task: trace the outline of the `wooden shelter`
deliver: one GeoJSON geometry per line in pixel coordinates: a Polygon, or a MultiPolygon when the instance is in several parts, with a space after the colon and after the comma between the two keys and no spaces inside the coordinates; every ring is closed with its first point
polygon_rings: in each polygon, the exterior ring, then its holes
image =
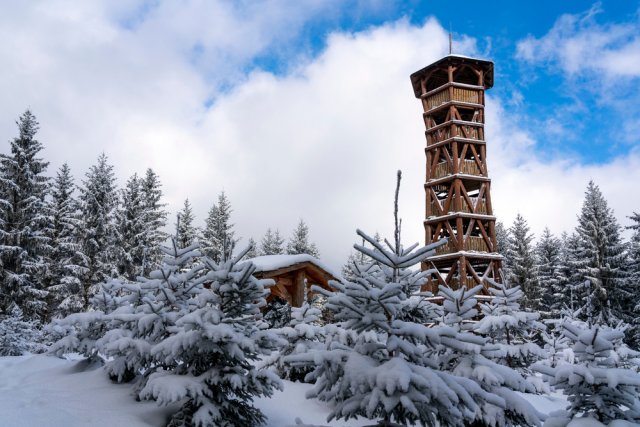
{"type": "Polygon", "coordinates": [[[501,255],[497,253],[495,229],[496,219],[493,215],[490,191],[491,181],[488,174],[484,133],[485,90],[493,86],[493,62],[456,55],[450,55],[410,75],[415,96],[421,100],[424,112],[423,118],[426,129],[426,215],[424,223],[427,245],[447,237],[448,243],[438,249],[423,265],[423,269],[437,268],[439,274],[432,276],[426,286],[435,293],[440,284],[456,289],[463,286],[470,288],[481,283],[486,287],[490,286],[487,277],[500,282],[501,255]]]}
{"type": "Polygon", "coordinates": [[[329,280],[339,280],[339,275],[334,273],[319,260],[309,255],[303,254],[299,255],[272,255],[262,256],[250,259],[256,267],[255,276],[262,279],[267,278],[273,279],[276,283],[270,288],[271,292],[267,300],[268,302],[276,296],[285,300],[293,307],[299,307],[305,302],[305,294],[311,294],[310,287],[316,285],[328,290],[333,290],[329,284],[329,280]]]}

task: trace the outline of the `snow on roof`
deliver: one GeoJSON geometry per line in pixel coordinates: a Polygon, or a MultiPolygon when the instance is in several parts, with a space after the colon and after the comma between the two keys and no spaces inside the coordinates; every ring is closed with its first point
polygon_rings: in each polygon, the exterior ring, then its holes
{"type": "Polygon", "coordinates": [[[336,279],[340,279],[342,275],[338,274],[320,260],[308,254],[299,254],[295,255],[270,255],[260,256],[245,260],[250,261],[256,266],[256,272],[272,271],[303,263],[308,262],[329,273],[336,279]]]}

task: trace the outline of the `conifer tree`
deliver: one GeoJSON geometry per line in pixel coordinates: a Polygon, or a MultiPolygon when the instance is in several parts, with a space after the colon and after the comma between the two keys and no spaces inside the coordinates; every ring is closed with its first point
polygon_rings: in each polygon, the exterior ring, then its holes
{"type": "Polygon", "coordinates": [[[117,240],[115,214],[118,202],[116,183],[112,165],[108,164],[108,157],[104,153],[99,156],[96,164],[90,167],[79,190],[80,216],[80,224],[78,236],[82,254],[81,291],[83,302],[83,307],[88,307],[90,299],[99,289],[99,284],[117,275],[115,244],[117,240]]]}
{"type": "Polygon", "coordinates": [[[626,259],[625,248],[620,235],[621,229],[598,186],[590,181],[587,188],[576,231],[579,239],[576,257],[576,288],[582,309],[581,318],[585,320],[590,319],[596,322],[614,326],[621,320],[628,324],[632,324],[635,317],[633,310],[637,296],[625,287],[625,275],[626,259]]]}
{"type": "Polygon", "coordinates": [[[231,219],[232,208],[228,199],[223,191],[219,194],[217,203],[214,203],[209,212],[202,235],[201,244],[201,249],[204,254],[216,262],[218,262],[232,253],[237,241],[234,236],[233,225],[230,221],[231,219]]]}
{"type": "Polygon", "coordinates": [[[624,336],[622,331],[608,329],[598,325],[582,327],[574,322],[566,321],[561,325],[565,337],[573,343],[573,349],[576,359],[575,364],[563,364],[554,368],[543,364],[536,365],[535,369],[550,378],[551,385],[564,391],[569,401],[566,415],[562,416],[554,414],[555,419],[547,421],[553,425],[566,426],[572,419],[583,418],[591,418],[607,424],[614,420],[624,420],[636,423],[640,422],[640,374],[635,370],[620,366],[630,355],[637,356],[634,352],[617,352],[616,348],[624,336]]]}
{"type": "Polygon", "coordinates": [[[258,256],[258,250],[257,243],[253,238],[249,238],[248,244],[249,250],[246,255],[247,259],[249,259],[254,258],[258,256]]]}
{"type": "Polygon", "coordinates": [[[493,298],[490,302],[480,305],[482,317],[475,326],[474,331],[489,338],[491,343],[497,345],[498,350],[487,356],[491,359],[516,369],[526,376],[531,373],[529,368],[534,363],[545,358],[547,354],[534,341],[537,334],[547,329],[539,320],[540,314],[520,310],[519,300],[522,298],[523,294],[519,287],[510,287],[506,284],[494,282],[488,290],[493,298]]]}
{"type": "Polygon", "coordinates": [[[14,304],[7,315],[0,314],[0,357],[5,356],[18,356],[30,352],[41,352],[46,348],[40,343],[41,333],[38,322],[25,320],[22,312],[18,306],[14,304]]]}
{"type": "Polygon", "coordinates": [[[497,248],[497,252],[503,256],[502,262],[501,273],[500,271],[501,277],[508,279],[509,281],[509,262],[508,255],[510,238],[510,234],[509,229],[505,227],[503,223],[498,220],[495,225],[497,248]]]}
{"type": "Polygon", "coordinates": [[[541,295],[535,265],[535,258],[532,244],[533,236],[530,232],[527,222],[519,213],[510,229],[510,234],[508,250],[508,281],[511,285],[520,287],[523,293],[522,304],[525,309],[537,310],[540,306],[540,301],[541,295]]]}
{"type": "Polygon", "coordinates": [[[358,230],[358,234],[374,249],[358,245],[353,246],[377,262],[355,270],[359,273],[354,281],[331,282],[336,291],[332,293],[313,285],[312,291],[327,295],[329,307],[342,328],[353,333],[353,341],[334,342],[332,337],[327,339],[326,349],[284,358],[293,365],[311,364],[315,369],[305,378],[316,383],[308,396],[332,403],[329,419],[348,419],[358,416],[380,420],[378,425],[432,425],[455,426],[486,422],[487,425],[511,425],[505,420],[517,420],[528,425],[541,425],[538,415],[528,403],[514,393],[509,385],[524,380],[514,371],[485,359],[487,369],[492,371],[491,379],[483,383],[472,375],[484,376],[485,368],[475,369],[467,363],[472,354],[476,354],[487,339],[446,326],[426,326],[425,322],[433,323],[434,306],[422,297],[424,318],[415,321],[412,298],[430,296],[419,291],[430,272],[410,269],[430,255],[444,241],[417,249],[417,244],[405,249],[401,243],[397,204],[400,174],[397,187],[394,243],[385,241],[385,246],[358,230]],[[456,357],[463,351],[466,357],[456,357]],[[439,356],[445,353],[449,356],[443,359],[439,356]]]}
{"type": "Polygon", "coordinates": [[[280,235],[279,230],[276,229],[275,232],[272,232],[271,228],[268,228],[265,235],[261,241],[260,255],[279,255],[284,253],[284,239],[280,235]]]}
{"type": "Polygon", "coordinates": [[[163,254],[160,248],[169,235],[162,230],[166,226],[167,218],[167,213],[165,209],[166,204],[161,202],[163,194],[159,177],[153,170],[149,168],[141,180],[141,191],[143,196],[144,204],[145,231],[144,235],[143,244],[145,248],[145,256],[142,271],[142,275],[146,275],[151,271],[159,267],[163,254]]]}
{"type": "Polygon", "coordinates": [[[190,203],[188,199],[186,199],[182,210],[177,214],[176,225],[176,233],[175,237],[176,243],[180,248],[186,248],[197,242],[197,230],[193,223],[195,218],[194,217],[190,203]]]}
{"type": "Polygon", "coordinates": [[[50,225],[48,229],[51,248],[49,256],[51,266],[47,278],[47,289],[49,293],[50,316],[64,316],[82,309],[83,303],[80,292],[82,271],[82,259],[81,248],[77,238],[80,228],[80,219],[78,213],[78,204],[74,196],[75,187],[69,166],[65,163],[58,171],[51,190],[51,199],[49,203],[49,209],[51,213],[50,225]]]}
{"type": "Polygon", "coordinates": [[[126,183],[124,188],[120,192],[120,203],[116,211],[116,222],[118,235],[116,250],[118,271],[120,275],[128,280],[133,281],[143,273],[142,269],[145,259],[147,246],[146,236],[147,226],[145,217],[146,213],[144,195],[141,190],[142,182],[135,173],[126,183]]]}
{"type": "Polygon", "coordinates": [[[301,219],[293,233],[287,245],[287,254],[293,255],[296,254],[308,254],[315,257],[319,257],[319,253],[315,244],[309,241],[309,229],[305,222],[301,219]]]}
{"type": "Polygon", "coordinates": [[[272,332],[263,330],[260,308],[265,304],[265,298],[268,293],[264,287],[270,281],[257,279],[252,275],[256,267],[250,262],[239,262],[246,253],[246,248],[233,259],[224,259],[218,264],[207,258],[203,258],[205,267],[201,281],[209,283],[209,288],[191,287],[199,292],[190,311],[177,317],[168,337],[152,348],[151,353],[159,363],[175,366],[170,370],[158,370],[150,375],[140,394],[142,398],[152,398],[163,404],[178,402],[182,407],[171,417],[170,426],[204,426],[249,427],[261,425],[265,420],[264,414],[252,404],[254,397],[270,396],[275,389],[281,389],[282,385],[277,375],[269,371],[256,368],[254,363],[262,356],[268,354],[279,344],[279,339],[272,332]]]}
{"type": "Polygon", "coordinates": [[[561,303],[564,299],[564,294],[568,288],[568,281],[563,275],[561,264],[561,253],[562,249],[560,240],[551,234],[549,229],[545,228],[535,249],[537,274],[540,287],[540,291],[542,295],[541,300],[540,311],[546,317],[559,318],[562,307],[561,303]]]}
{"type": "Polygon", "coordinates": [[[46,291],[44,283],[48,268],[46,256],[50,250],[46,229],[48,225],[48,211],[45,199],[48,191],[49,179],[44,174],[49,164],[38,156],[44,147],[36,138],[39,125],[34,115],[28,109],[18,120],[19,135],[10,142],[11,154],[0,154],[0,244],[1,275],[0,288],[0,313],[8,313],[14,302],[19,306],[26,320],[44,320],[47,315],[46,291]]]}

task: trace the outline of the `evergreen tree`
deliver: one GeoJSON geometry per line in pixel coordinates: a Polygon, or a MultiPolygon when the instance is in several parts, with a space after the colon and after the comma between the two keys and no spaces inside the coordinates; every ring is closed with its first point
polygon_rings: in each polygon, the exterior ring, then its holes
{"type": "Polygon", "coordinates": [[[163,243],[167,240],[168,234],[161,230],[166,226],[167,218],[167,213],[165,209],[166,204],[161,202],[162,194],[161,184],[158,175],[150,168],[146,171],[145,176],[141,181],[141,190],[144,202],[144,209],[145,229],[143,241],[143,245],[145,249],[145,256],[142,271],[142,275],[146,275],[151,271],[158,268],[163,257],[163,253],[160,248],[163,243]]]}
{"type": "Polygon", "coordinates": [[[80,311],[83,306],[80,290],[82,271],[81,263],[82,259],[81,248],[76,237],[80,227],[80,221],[78,213],[78,204],[73,195],[75,187],[69,166],[65,163],[58,171],[52,187],[49,208],[51,215],[49,230],[51,250],[49,255],[50,265],[49,273],[47,277],[49,297],[49,312],[51,317],[58,316],[65,316],[70,313],[80,311]]]}
{"type": "Polygon", "coordinates": [[[578,267],[579,236],[575,233],[569,234],[565,232],[561,237],[562,248],[561,252],[560,275],[566,282],[566,289],[563,293],[563,296],[557,302],[555,306],[562,305],[569,312],[575,312],[579,306],[579,295],[578,290],[579,286],[575,285],[579,282],[578,267]]]}
{"type": "Polygon", "coordinates": [[[542,295],[541,300],[540,310],[545,317],[558,318],[563,307],[564,295],[568,288],[566,279],[563,275],[561,264],[561,254],[562,248],[560,240],[551,234],[549,229],[545,228],[535,250],[537,275],[542,295]]]}
{"type": "Polygon", "coordinates": [[[508,250],[509,269],[508,282],[513,286],[519,286],[523,293],[522,305],[526,309],[537,310],[540,306],[540,302],[541,295],[535,267],[535,258],[532,244],[533,236],[530,232],[527,222],[519,213],[510,229],[510,234],[508,250]]]}
{"type": "Polygon", "coordinates": [[[262,356],[268,354],[279,344],[279,339],[271,332],[262,330],[261,313],[260,309],[265,303],[267,292],[263,286],[269,281],[255,279],[253,275],[255,267],[251,262],[239,262],[247,250],[243,250],[234,259],[224,259],[218,264],[204,257],[205,271],[202,280],[210,284],[208,288],[192,287],[199,291],[191,311],[177,318],[169,336],[152,348],[151,353],[159,362],[176,366],[169,370],[158,370],[151,374],[140,394],[142,398],[153,398],[163,404],[178,402],[182,407],[171,417],[170,426],[193,426],[249,427],[264,424],[265,417],[260,410],[252,405],[254,397],[271,395],[275,389],[281,389],[282,385],[277,375],[267,370],[256,369],[255,362],[262,356]]]}
{"type": "Polygon", "coordinates": [[[502,265],[500,274],[505,280],[509,280],[510,273],[509,272],[509,266],[508,251],[509,247],[510,235],[509,229],[505,227],[503,223],[498,220],[495,225],[497,248],[497,252],[503,256],[502,265]]]}
{"type": "Polygon", "coordinates": [[[218,197],[217,203],[214,203],[209,212],[202,235],[201,244],[201,249],[204,254],[216,262],[219,262],[226,257],[231,255],[237,241],[234,237],[233,224],[230,222],[232,210],[230,203],[223,190],[218,197]]]}
{"type": "MultiPolygon", "coordinates": [[[[628,247],[629,261],[627,288],[636,295],[640,295],[640,214],[635,213],[630,217],[634,223],[629,228],[634,230],[628,247]]],[[[633,328],[630,332],[630,344],[635,348],[639,348],[640,338],[640,322],[636,315],[636,320],[633,325],[633,328]]],[[[637,302],[633,308],[633,312],[640,313],[640,302],[637,302]]]]}
{"type": "Polygon", "coordinates": [[[41,352],[45,349],[43,345],[39,343],[41,335],[38,322],[24,320],[22,311],[17,305],[13,305],[7,315],[0,315],[0,357],[5,356],[18,356],[30,352],[41,352]]]}
{"type": "Polygon", "coordinates": [[[353,333],[353,340],[335,341],[329,334],[325,349],[284,358],[294,366],[309,364],[315,369],[305,378],[316,383],[308,395],[330,403],[332,410],[328,419],[349,419],[358,416],[380,420],[379,425],[399,424],[456,426],[484,422],[488,425],[509,425],[506,420],[517,419],[528,425],[541,425],[538,415],[529,404],[507,387],[514,378],[521,379],[515,371],[489,361],[481,368],[467,370],[466,361],[470,358],[441,358],[442,353],[462,351],[475,355],[486,340],[470,333],[463,333],[448,326],[426,326],[426,322],[433,323],[435,307],[423,298],[431,294],[419,292],[430,271],[410,270],[431,254],[441,242],[417,249],[417,244],[406,249],[401,245],[399,221],[397,215],[397,188],[394,243],[381,244],[358,230],[358,234],[374,249],[358,245],[354,247],[377,262],[356,269],[358,275],[354,281],[332,282],[336,292],[329,292],[313,285],[312,291],[327,295],[329,307],[342,328],[353,333]],[[413,296],[421,297],[425,317],[414,323],[413,296]],[[470,378],[473,374],[484,377],[481,372],[492,372],[491,378],[481,385],[478,379],[470,378]],[[501,377],[506,371],[508,378],[501,377]]]}
{"type": "Polygon", "coordinates": [[[143,265],[145,261],[147,243],[146,234],[147,230],[145,202],[144,195],[141,190],[142,182],[135,173],[127,182],[125,186],[120,192],[121,201],[116,211],[116,220],[118,236],[117,247],[116,245],[118,273],[132,282],[143,273],[143,265]]]}
{"type": "Polygon", "coordinates": [[[246,255],[247,259],[249,259],[254,258],[258,256],[258,250],[257,243],[253,238],[249,238],[248,244],[249,250],[246,255]]]}
{"type": "Polygon", "coordinates": [[[490,302],[480,305],[482,317],[475,326],[474,331],[489,338],[491,343],[497,345],[498,351],[493,352],[488,358],[516,369],[526,375],[530,374],[530,366],[537,361],[544,359],[547,355],[534,341],[535,337],[538,333],[546,330],[545,326],[538,321],[540,314],[536,313],[521,311],[518,301],[522,298],[523,294],[519,287],[508,287],[508,285],[494,282],[488,290],[493,298],[490,302]]]}
{"type": "Polygon", "coordinates": [[[193,223],[195,218],[194,217],[190,203],[188,199],[186,199],[182,210],[177,214],[176,227],[176,237],[175,235],[176,244],[181,248],[186,248],[197,242],[197,230],[193,223]]]}
{"type": "Polygon", "coordinates": [[[633,310],[637,296],[625,287],[625,267],[626,259],[625,248],[620,236],[621,229],[598,186],[591,181],[587,188],[576,231],[579,238],[578,242],[576,267],[577,275],[575,282],[582,311],[580,318],[614,326],[621,320],[628,324],[633,324],[635,316],[633,310]]]}
{"type": "Polygon", "coordinates": [[[35,138],[39,125],[34,115],[28,110],[18,119],[19,136],[10,141],[11,153],[0,155],[0,211],[1,216],[0,239],[1,280],[0,285],[0,313],[8,313],[14,302],[19,306],[26,320],[44,320],[47,315],[47,293],[44,289],[44,283],[48,268],[46,256],[50,250],[46,229],[48,225],[48,210],[45,200],[48,190],[49,180],[44,174],[49,163],[38,157],[44,146],[35,138]]]}
{"type": "Polygon", "coordinates": [[[276,229],[275,232],[272,232],[271,228],[268,228],[264,237],[261,242],[261,246],[260,255],[279,255],[284,253],[284,239],[280,235],[279,230],[276,229]]]}
{"type": "Polygon", "coordinates": [[[541,364],[534,368],[549,377],[552,386],[564,390],[569,402],[568,413],[563,416],[554,415],[557,419],[548,421],[554,425],[565,426],[574,418],[592,418],[607,424],[614,420],[625,420],[636,423],[640,421],[640,374],[635,370],[619,366],[629,356],[628,352],[617,352],[616,348],[620,343],[625,334],[618,330],[605,329],[600,326],[582,327],[572,322],[564,321],[562,327],[564,336],[572,341],[576,364],[564,364],[555,368],[541,364]]]}
{"type": "Polygon", "coordinates": [[[319,253],[315,244],[309,241],[309,229],[305,222],[301,219],[293,233],[287,245],[287,254],[308,254],[315,257],[319,257],[319,253]]]}
{"type": "Polygon", "coordinates": [[[108,164],[108,157],[101,153],[95,165],[91,166],[81,187],[79,196],[80,210],[80,223],[78,235],[82,255],[81,268],[81,292],[84,308],[88,307],[90,299],[99,289],[99,285],[117,274],[115,245],[117,240],[115,213],[118,201],[116,183],[112,165],[108,164]]]}

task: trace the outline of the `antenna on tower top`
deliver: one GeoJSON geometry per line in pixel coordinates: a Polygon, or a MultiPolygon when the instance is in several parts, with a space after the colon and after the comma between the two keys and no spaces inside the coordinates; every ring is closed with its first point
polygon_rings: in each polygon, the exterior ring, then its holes
{"type": "Polygon", "coordinates": [[[452,52],[452,36],[451,25],[451,21],[450,23],[449,40],[449,53],[451,56],[452,52]]]}

